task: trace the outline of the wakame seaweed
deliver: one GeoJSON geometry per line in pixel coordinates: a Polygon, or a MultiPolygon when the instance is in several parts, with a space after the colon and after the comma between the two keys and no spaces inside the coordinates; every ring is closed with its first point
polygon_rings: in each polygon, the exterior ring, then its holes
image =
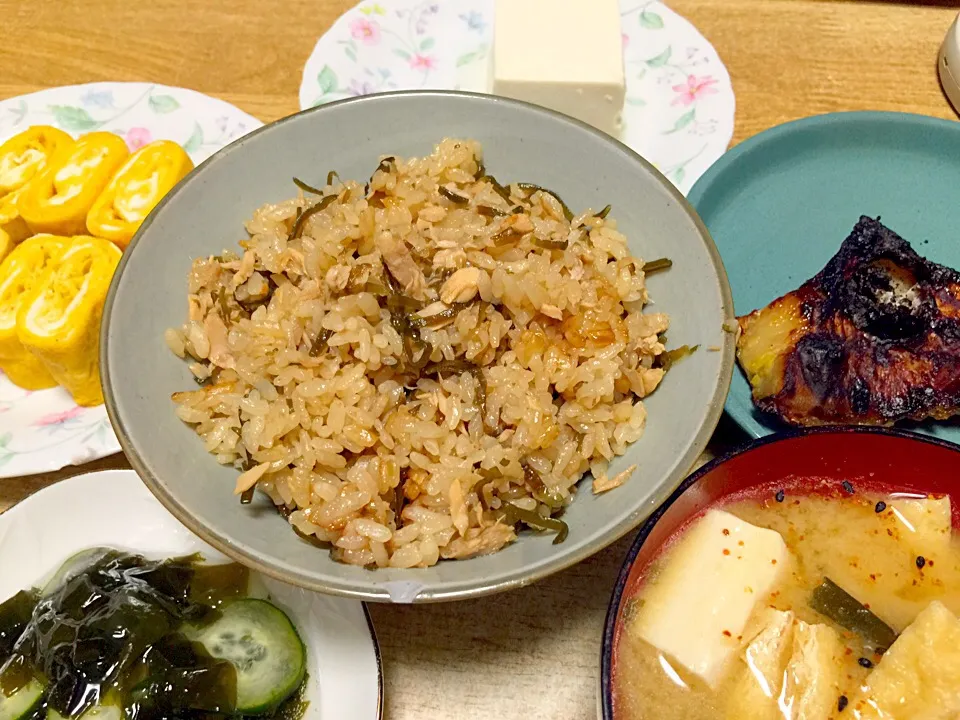
{"type": "Polygon", "coordinates": [[[658,272],[666,270],[672,267],[673,263],[669,258],[660,258],[644,263],[642,268],[643,272],[648,275],[658,272]]]}
{"type": "MultiPolygon", "coordinates": [[[[220,620],[222,608],[244,601],[249,585],[249,570],[237,564],[204,565],[199,554],[157,561],[111,549],[99,549],[68,560],[44,590],[24,590],[0,605],[0,656],[6,660],[0,667],[0,692],[8,696],[32,682],[45,684],[42,705],[66,718],[77,718],[95,705],[118,707],[127,720],[233,720],[244,716],[237,708],[239,670],[232,662],[212,656],[205,646],[188,638],[189,628],[204,628],[220,620]]],[[[285,694],[275,707],[267,709],[257,717],[295,720],[303,710],[302,693],[285,694]]]]}
{"type": "Polygon", "coordinates": [[[667,370],[675,364],[686,357],[691,355],[699,349],[699,345],[689,346],[691,345],[683,345],[673,349],[664,351],[656,359],[657,366],[667,370]]]}
{"type": "Polygon", "coordinates": [[[485,174],[478,178],[478,182],[484,181],[489,183],[493,189],[503,200],[509,204],[512,204],[509,190],[503,186],[491,175],[485,174]]]}
{"type": "Polygon", "coordinates": [[[293,181],[296,186],[305,192],[306,192],[322,196],[324,194],[323,190],[312,186],[296,177],[293,177],[293,181]]]}
{"type": "Polygon", "coordinates": [[[556,193],[550,190],[535,184],[529,183],[517,183],[517,187],[527,192],[531,195],[536,192],[541,192],[551,196],[560,204],[565,219],[569,222],[573,220],[574,216],[571,210],[560,196],[556,193]]]}
{"type": "Polygon", "coordinates": [[[502,509],[508,521],[512,523],[521,522],[534,529],[557,532],[552,544],[562,543],[567,537],[569,533],[569,527],[564,521],[551,517],[543,517],[535,511],[527,510],[509,502],[503,502],[502,509]]]}
{"type": "Polygon", "coordinates": [[[828,578],[824,578],[823,583],[814,589],[809,605],[817,612],[829,618],[841,626],[860,635],[864,642],[865,646],[882,655],[897,639],[897,633],[855,598],[828,578]]]}
{"type": "Polygon", "coordinates": [[[440,184],[438,191],[440,195],[457,205],[468,205],[470,201],[469,197],[462,195],[440,184]]]}
{"type": "Polygon", "coordinates": [[[323,197],[320,201],[308,208],[298,215],[291,231],[289,239],[295,239],[300,237],[307,219],[313,215],[325,209],[337,199],[337,194],[332,194],[323,197]]]}
{"type": "Polygon", "coordinates": [[[0,658],[6,658],[12,654],[14,646],[30,620],[34,609],[38,601],[38,593],[32,590],[19,592],[0,605],[0,658]]]}

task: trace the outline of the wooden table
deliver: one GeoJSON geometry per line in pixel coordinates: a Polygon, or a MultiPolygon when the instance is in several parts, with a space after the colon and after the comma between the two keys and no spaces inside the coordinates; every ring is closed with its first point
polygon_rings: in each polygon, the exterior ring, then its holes
{"type": "MultiPolygon", "coordinates": [[[[149,81],[192,88],[229,101],[267,122],[296,111],[301,69],[317,38],[354,0],[286,0],[278,4],[247,0],[196,3],[185,0],[55,2],[51,0],[0,0],[5,39],[0,46],[0,99],[52,86],[104,80],[149,81]]],[[[628,543],[625,539],[574,568],[528,588],[487,599],[426,607],[373,606],[371,610],[381,642],[386,679],[386,716],[389,720],[475,718],[564,720],[595,717],[600,635],[610,590],[628,543]]],[[[884,109],[955,118],[939,87],[934,64],[938,47],[957,11],[955,0],[907,3],[858,0],[668,0],[668,4],[695,23],[718,50],[733,79],[737,101],[736,142],[783,121],[836,110],[884,109]]],[[[79,472],[128,466],[120,455],[84,466],[37,477],[0,480],[0,512],[40,488],[79,472]]],[[[720,427],[713,449],[723,448],[736,440],[733,429],[720,427]]]]}

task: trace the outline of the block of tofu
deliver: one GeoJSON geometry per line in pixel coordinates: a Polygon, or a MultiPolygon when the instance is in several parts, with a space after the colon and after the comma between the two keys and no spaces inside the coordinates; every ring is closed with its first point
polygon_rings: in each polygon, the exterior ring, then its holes
{"type": "Polygon", "coordinates": [[[783,720],[778,701],[783,686],[785,669],[792,652],[795,617],[793,612],[766,607],[756,613],[756,620],[750,624],[759,629],[748,643],[741,656],[742,664],[732,689],[728,694],[725,717],[731,720],[783,720]]]}
{"type": "Polygon", "coordinates": [[[780,533],[752,525],[722,510],[711,509],[688,529],[667,552],[662,569],[642,592],[643,603],[632,626],[632,632],[670,657],[714,688],[741,646],[744,629],[757,604],[765,601],[788,561],[788,552],[780,533]]]}
{"type": "Polygon", "coordinates": [[[615,0],[497,0],[495,9],[492,71],[492,92],[497,95],[528,101],[574,117],[612,135],[618,134],[625,95],[625,83],[619,3],[615,0]]]}
{"type": "Polygon", "coordinates": [[[868,676],[863,691],[850,702],[861,720],[955,720],[960,716],[960,620],[940,602],[934,601],[903,632],[868,676]]]}
{"type": "Polygon", "coordinates": [[[781,703],[791,708],[790,720],[828,720],[832,717],[838,701],[844,651],[844,646],[838,633],[828,626],[821,624],[809,624],[801,621],[796,624],[793,636],[793,650],[787,665],[781,703]]]}
{"type": "Polygon", "coordinates": [[[887,504],[901,527],[901,537],[919,554],[943,551],[949,547],[952,530],[951,502],[947,495],[941,498],[895,499],[887,504]]]}

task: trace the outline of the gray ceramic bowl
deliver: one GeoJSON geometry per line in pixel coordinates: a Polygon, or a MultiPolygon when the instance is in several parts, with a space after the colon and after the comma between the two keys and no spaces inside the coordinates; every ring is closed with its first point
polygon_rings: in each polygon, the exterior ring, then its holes
{"type": "Polygon", "coordinates": [[[125,253],[111,288],[104,313],[101,354],[107,409],[130,462],[161,502],[192,531],[229,556],[264,573],[307,588],[374,601],[415,602],[465,598],[523,586],[584,559],[636,527],[678,486],[705,446],[719,418],[732,375],[734,339],[722,326],[732,320],[732,300],[722,263],[707,230],[677,190],[643,159],[611,138],[566,117],[530,105],[487,96],[432,91],[376,95],[336,103],[291,116],[256,131],[225,148],[192,172],[152,213],[125,253]],[[427,569],[372,571],[333,562],[328,553],[300,540],[263,497],[243,507],[232,494],[237,471],[217,465],[192,430],[176,418],[170,395],[195,386],[187,367],[165,347],[164,329],[181,325],[186,316],[186,277],[193,257],[217,253],[244,238],[243,224],[258,206],[294,196],[293,176],[318,179],[334,168],[344,178],[367,178],[382,154],[424,155],[445,135],[481,140],[487,168],[503,180],[534,182],[557,191],[575,210],[609,204],[634,253],[644,258],[670,257],[674,268],[650,278],[649,287],[657,309],[671,314],[670,345],[699,344],[701,350],[675,366],[649,401],[647,433],[610,470],[614,472],[636,462],[640,468],[624,486],[600,496],[592,495],[588,480],[564,516],[571,530],[565,543],[553,546],[552,537],[523,533],[517,542],[494,555],[462,561],[447,561],[427,569]]]}

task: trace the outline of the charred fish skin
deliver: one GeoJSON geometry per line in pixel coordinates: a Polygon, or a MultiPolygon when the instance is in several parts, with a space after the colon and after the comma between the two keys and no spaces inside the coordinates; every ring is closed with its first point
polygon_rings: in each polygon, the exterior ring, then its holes
{"type": "Polygon", "coordinates": [[[755,406],[792,425],[803,426],[838,424],[889,425],[901,420],[946,419],[960,414],[960,272],[922,258],[904,238],[874,219],[863,215],[834,257],[809,281],[765,307],[738,318],[742,333],[738,341],[738,359],[752,387],[755,406]]]}

